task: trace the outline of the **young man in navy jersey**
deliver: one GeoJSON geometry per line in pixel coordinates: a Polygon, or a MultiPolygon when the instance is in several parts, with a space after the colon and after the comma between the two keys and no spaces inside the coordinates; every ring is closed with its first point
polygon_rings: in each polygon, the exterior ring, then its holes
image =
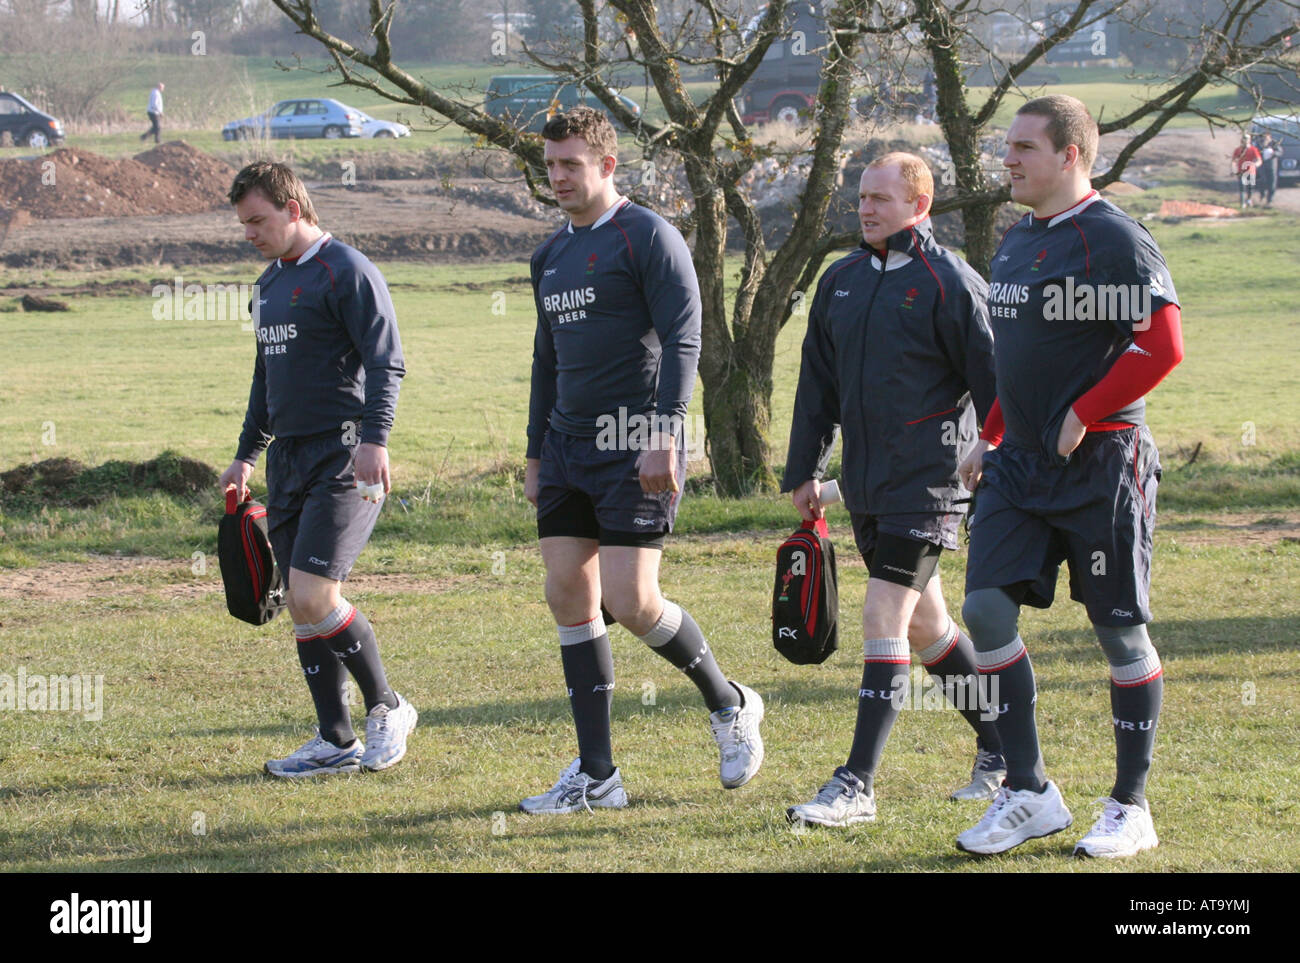
{"type": "Polygon", "coordinates": [[[992,339],[985,302],[987,286],[973,268],[935,243],[928,214],[934,193],[933,177],[921,157],[891,152],[871,162],[861,177],[859,213],[863,239],[859,250],[837,261],[822,276],[809,316],[783,486],[806,521],[823,517],[819,484],[839,427],[844,434],[841,483],[857,544],[870,573],[863,612],[864,666],[854,736],[848,759],[811,801],[788,809],[790,820],[838,827],[876,819],[873,776],[908,689],[912,649],[976,732],[978,749],[970,784],[951,794],[956,799],[990,799],[1006,774],[988,700],[979,696],[974,648],[948,615],[937,570],[941,550],[957,548],[956,536],[965,494],[958,481],[957,466],[976,440],[976,417],[986,417],[995,397],[992,339]]]}
{"type": "Polygon", "coordinates": [[[1080,101],[1060,94],[1029,101],[1018,112],[1005,138],[1012,199],[1033,209],[1002,240],[991,266],[989,305],[994,332],[998,398],[980,441],[960,468],[968,489],[980,485],[972,527],[964,609],[983,674],[996,681],[1000,703],[997,724],[1008,769],[1006,782],[978,825],[958,835],[957,847],[973,853],[992,854],[1067,828],[1073,820],[1056,785],[1046,778],[1035,722],[1036,685],[1028,654],[1017,631],[1020,605],[1050,606],[1061,561],[1069,564],[1071,596],[1084,603],[1110,668],[1110,695],[1117,759],[1117,777],[1093,828],[1074,848],[1078,856],[1120,857],[1154,847],[1158,841],[1144,794],[1162,696],[1162,666],[1148,636],[1150,566],[1160,461],[1144,418],[1144,396],[1183,359],[1180,313],[1168,267],[1149,232],[1089,187],[1098,139],[1097,125],[1080,101]]]}
{"type": "Polygon", "coordinates": [[[242,499],[258,456],[269,442],[267,520],[273,552],[286,581],[299,658],[319,718],[318,734],[286,758],[267,761],[266,772],[284,779],[390,767],[403,759],[408,735],[418,721],[414,707],[389,687],[372,629],[364,616],[340,595],[340,587],[368,539],[379,514],[382,495],[391,489],[386,445],[405,368],[392,302],[384,278],[366,257],[322,231],[303,183],[286,165],[258,161],[239,172],[228,195],[249,240],[271,263],[257,282],[256,359],[248,407],[235,458],[218,481],[222,491],[236,485],[242,499]],[[355,738],[344,693],[345,669],[354,676],[367,710],[365,746],[355,738]]]}
{"type": "Polygon", "coordinates": [[[684,421],[696,374],[700,346],[701,302],[690,252],[678,231],[656,214],[621,197],[614,186],[617,136],[603,113],[581,106],[553,118],[542,131],[549,181],[559,205],[571,218],[532,255],[531,274],[538,314],[530,398],[525,493],[537,510],[538,531],[546,575],[546,598],[557,624],[563,666],[576,728],[579,754],[549,791],[520,802],[523,812],[555,814],[628,804],[621,776],[612,759],[610,719],[614,673],[602,602],[612,617],[678,668],[701,690],[720,751],[720,779],[727,789],[745,785],[761,767],[763,701],[753,690],[726,680],[691,614],[659,594],[658,575],[662,546],[674,520],[685,475],[684,421]]]}

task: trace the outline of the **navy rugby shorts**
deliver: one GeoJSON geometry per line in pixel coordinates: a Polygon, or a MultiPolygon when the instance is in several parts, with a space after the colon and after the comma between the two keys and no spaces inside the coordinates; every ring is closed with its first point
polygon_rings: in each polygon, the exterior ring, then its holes
{"type": "Polygon", "coordinates": [[[1114,431],[1090,432],[1063,466],[1059,456],[1005,442],[984,456],[984,471],[971,524],[965,592],[1002,587],[1017,603],[1046,609],[1053,602],[1060,563],[1068,562],[1071,597],[1085,605],[1090,619],[1095,625],[1128,626],[1150,622],[1149,593],[1157,489],[1161,471],[1158,452],[1148,429],[1143,426],[1114,431]]]}
{"type": "Polygon", "coordinates": [[[354,486],[353,460],[356,448],[344,445],[340,431],[325,435],[274,439],[267,452],[268,495],[267,500],[267,521],[273,553],[287,583],[290,568],[341,581],[345,579],[368,540],[378,518],[382,504],[362,499],[354,486]]]}

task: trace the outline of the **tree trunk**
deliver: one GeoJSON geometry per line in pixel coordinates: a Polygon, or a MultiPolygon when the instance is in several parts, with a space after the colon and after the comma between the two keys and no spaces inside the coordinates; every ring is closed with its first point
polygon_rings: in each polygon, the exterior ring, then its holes
{"type": "Polygon", "coordinates": [[[715,481],[720,491],[729,496],[774,489],[777,481],[770,464],[771,451],[768,438],[771,416],[771,378],[737,359],[718,384],[705,387],[703,399],[709,453],[715,481]]]}

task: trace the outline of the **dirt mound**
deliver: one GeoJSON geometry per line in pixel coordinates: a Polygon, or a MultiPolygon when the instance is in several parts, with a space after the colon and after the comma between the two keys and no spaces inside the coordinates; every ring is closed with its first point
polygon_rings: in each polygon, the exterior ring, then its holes
{"type": "Polygon", "coordinates": [[[217,198],[213,207],[222,207],[236,172],[234,168],[212,156],[204,153],[181,141],[167,143],[135,156],[134,160],[161,174],[176,180],[204,198],[217,198]]]}
{"type": "Polygon", "coordinates": [[[216,209],[225,205],[225,194],[236,171],[182,142],[171,142],[130,159],[112,159],[74,148],[63,148],[39,158],[0,161],[0,208],[23,212],[35,219],[72,218],[101,216],[120,217],[166,214],[186,214],[216,209]]]}
{"type": "Polygon", "coordinates": [[[96,504],[113,495],[128,496],[160,491],[177,496],[192,497],[205,490],[215,488],[218,476],[216,470],[205,464],[170,451],[164,451],[158,457],[142,462],[113,461],[91,468],[74,459],[58,458],[22,465],[0,474],[0,506],[11,511],[58,505],[85,507],[96,504]]]}

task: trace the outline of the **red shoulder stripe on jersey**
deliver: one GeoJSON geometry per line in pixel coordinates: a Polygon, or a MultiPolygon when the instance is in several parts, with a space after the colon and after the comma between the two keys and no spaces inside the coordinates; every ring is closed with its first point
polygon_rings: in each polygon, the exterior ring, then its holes
{"type": "Polygon", "coordinates": [[[617,217],[616,213],[609,221],[617,227],[624,238],[630,256],[634,256],[632,246],[628,237],[624,229],[618,224],[617,217]]]}
{"type": "Polygon", "coordinates": [[[1085,234],[1073,216],[1069,219],[1080,235],[1085,247],[1085,276],[1090,277],[1090,249],[1085,234]]]}
{"type": "Polygon", "coordinates": [[[319,262],[326,267],[331,279],[331,288],[335,286],[335,278],[334,273],[328,264],[317,255],[312,259],[319,262]]]}
{"type": "Polygon", "coordinates": [[[946,299],[945,292],[941,281],[921,249],[920,239],[918,238],[914,229],[910,229],[913,238],[916,251],[929,271],[936,281],[940,291],[941,299],[942,304],[946,299]]]}
{"type": "Polygon", "coordinates": [[[872,251],[865,251],[852,259],[846,261],[827,275],[828,280],[841,270],[851,265],[859,262],[865,258],[871,256],[872,251]]]}
{"type": "MultiPolygon", "coordinates": [[[[999,241],[998,250],[1000,250],[1001,245],[1005,242],[1006,236],[1016,227],[1025,222],[1025,217],[1022,218],[1013,223],[1004,231],[1002,236],[999,241]]],[[[1026,217],[1031,215],[1026,214],[1026,217]]]]}

